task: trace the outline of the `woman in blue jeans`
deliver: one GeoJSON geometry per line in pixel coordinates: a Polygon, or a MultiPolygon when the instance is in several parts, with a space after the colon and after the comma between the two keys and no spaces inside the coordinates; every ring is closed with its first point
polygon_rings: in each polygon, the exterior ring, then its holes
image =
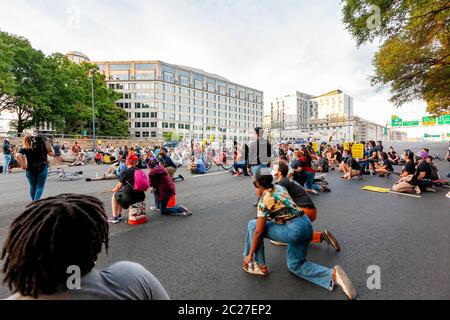
{"type": "Polygon", "coordinates": [[[51,147],[42,136],[31,137],[29,134],[23,138],[23,148],[18,151],[17,160],[21,164],[22,169],[26,170],[26,176],[28,180],[30,189],[30,196],[32,201],[39,200],[43,193],[48,173],[48,164],[47,155],[53,156],[53,151],[51,147]]]}
{"type": "Polygon", "coordinates": [[[264,174],[259,170],[255,173],[255,186],[262,194],[257,209],[257,218],[250,221],[248,225],[248,230],[244,252],[243,268],[248,273],[256,275],[265,276],[269,274],[264,251],[264,238],[277,241],[288,243],[287,258],[288,269],[297,276],[329,290],[333,289],[335,284],[339,285],[350,299],[356,299],[356,291],[350,279],[339,265],[332,268],[325,267],[306,260],[308,248],[313,236],[313,230],[311,222],[301,209],[296,206],[286,189],[278,185],[273,185],[273,176],[264,174]]]}

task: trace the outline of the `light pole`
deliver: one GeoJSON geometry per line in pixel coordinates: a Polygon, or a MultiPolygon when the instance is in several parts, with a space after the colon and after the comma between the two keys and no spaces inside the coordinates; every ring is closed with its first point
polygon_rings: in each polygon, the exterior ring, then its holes
{"type": "Polygon", "coordinates": [[[94,72],[92,72],[91,75],[91,85],[92,103],[92,121],[93,139],[93,151],[95,151],[96,147],[96,140],[95,121],[95,108],[94,89],[94,72]]]}

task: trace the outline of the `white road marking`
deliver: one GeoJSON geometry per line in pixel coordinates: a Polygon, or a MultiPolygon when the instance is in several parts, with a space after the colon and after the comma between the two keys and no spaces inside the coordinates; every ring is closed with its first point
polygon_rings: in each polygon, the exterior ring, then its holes
{"type": "Polygon", "coordinates": [[[229,171],[223,171],[221,172],[212,173],[204,174],[193,175],[192,178],[195,178],[209,176],[216,175],[220,174],[229,173],[229,171]]]}

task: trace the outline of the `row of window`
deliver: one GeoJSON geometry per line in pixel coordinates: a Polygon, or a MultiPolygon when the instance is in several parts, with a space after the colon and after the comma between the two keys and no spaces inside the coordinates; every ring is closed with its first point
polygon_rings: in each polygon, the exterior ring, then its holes
{"type": "MultiPolygon", "coordinates": [[[[207,90],[212,93],[197,91],[204,88],[200,85],[194,85],[194,88],[199,90],[192,90],[185,88],[167,84],[154,82],[150,83],[110,83],[109,87],[114,90],[137,90],[141,89],[150,90],[161,90],[173,93],[182,94],[182,95],[191,96],[191,90],[193,96],[200,97],[204,97],[211,100],[224,99],[226,94],[225,88],[222,90],[215,91],[207,90]]],[[[248,93],[241,91],[237,94],[235,89],[230,89],[228,96],[251,102],[262,103],[262,96],[248,93]]],[[[128,74],[118,74],[110,77],[110,81],[121,81],[128,80],[128,74]]],[[[139,74],[139,80],[153,80],[154,75],[148,74],[139,74]]],[[[138,77],[137,73],[136,77],[138,77]]]]}

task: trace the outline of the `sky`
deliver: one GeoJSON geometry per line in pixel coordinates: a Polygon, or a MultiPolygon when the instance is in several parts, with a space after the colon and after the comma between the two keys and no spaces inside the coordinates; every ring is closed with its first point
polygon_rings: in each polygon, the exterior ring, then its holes
{"type": "MultiPolygon", "coordinates": [[[[366,119],[385,125],[393,114],[407,120],[417,119],[425,114],[426,104],[422,101],[416,101],[397,109],[389,102],[390,93],[388,88],[383,89],[371,87],[369,78],[373,73],[372,59],[379,43],[365,45],[358,49],[355,41],[345,29],[342,20],[342,5],[340,0],[137,0],[90,0],[57,1],[49,0],[0,0],[0,12],[4,12],[0,21],[0,30],[19,35],[29,39],[33,46],[47,54],[55,52],[81,51],[93,61],[118,60],[157,60],[194,67],[223,76],[233,82],[264,91],[265,110],[270,110],[270,103],[274,98],[298,91],[314,95],[340,89],[354,98],[354,113],[366,119]]],[[[413,136],[415,131],[408,130],[413,136]]]]}

